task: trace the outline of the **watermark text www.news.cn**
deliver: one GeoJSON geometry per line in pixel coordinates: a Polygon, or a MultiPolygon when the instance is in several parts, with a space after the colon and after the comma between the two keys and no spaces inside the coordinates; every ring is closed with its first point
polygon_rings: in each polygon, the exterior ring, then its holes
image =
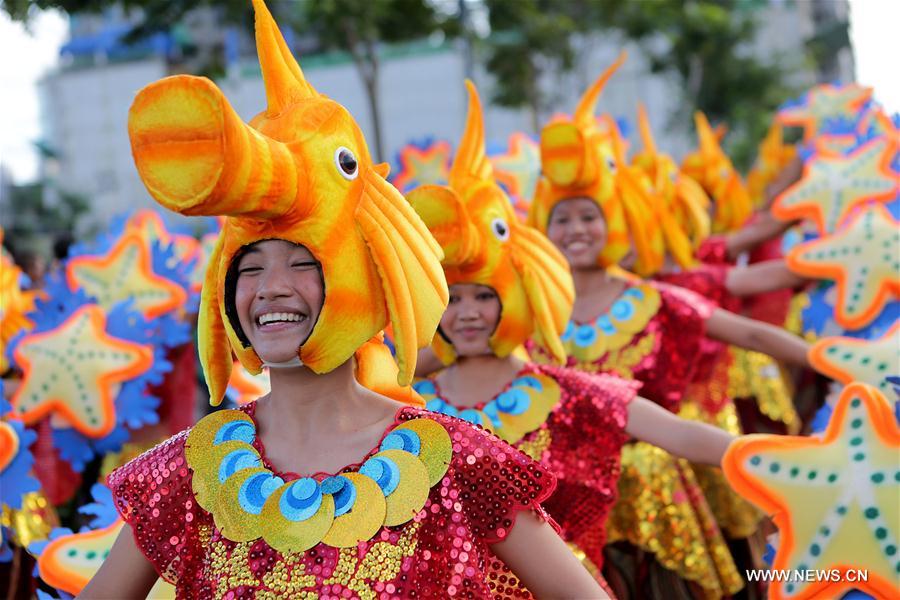
{"type": "Polygon", "coordinates": [[[774,582],[797,583],[828,582],[868,582],[868,571],[860,569],[849,569],[845,570],[833,569],[824,570],[818,569],[793,570],[789,569],[754,569],[745,571],[749,582],[774,582]]]}

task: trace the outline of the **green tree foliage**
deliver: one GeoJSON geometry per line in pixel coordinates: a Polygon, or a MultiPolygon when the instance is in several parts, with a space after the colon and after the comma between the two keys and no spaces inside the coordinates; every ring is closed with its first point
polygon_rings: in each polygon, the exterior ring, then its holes
{"type": "Polygon", "coordinates": [[[757,37],[760,11],[767,3],[761,0],[484,0],[490,12],[491,37],[483,42],[487,68],[497,79],[493,100],[502,105],[528,107],[534,117],[548,110],[548,97],[536,84],[543,73],[571,70],[580,58],[573,44],[580,36],[603,35],[603,31],[616,31],[640,43],[647,54],[653,73],[676,73],[682,92],[681,109],[674,119],[686,127],[694,110],[703,110],[713,122],[725,122],[731,130],[726,141],[737,163],[744,166],[749,164],[777,106],[797,91],[786,86],[783,70],[776,61],[763,62],[749,50],[757,37]]]}
{"type": "Polygon", "coordinates": [[[285,2],[282,15],[287,16],[297,32],[313,34],[323,48],[345,50],[351,55],[366,91],[373,127],[375,153],[378,160],[384,160],[385,156],[379,104],[379,79],[380,69],[379,46],[382,42],[395,43],[425,37],[439,30],[449,32],[451,28],[447,17],[437,12],[433,3],[423,0],[307,0],[299,2],[285,2]]]}
{"type": "MultiPolygon", "coordinates": [[[[395,43],[427,37],[437,30],[450,35],[456,30],[455,15],[437,10],[438,5],[429,0],[269,0],[267,4],[281,25],[290,24],[296,32],[312,36],[320,49],[336,49],[347,51],[352,58],[363,83],[372,117],[375,155],[380,160],[385,157],[378,94],[380,67],[380,48],[383,43],[395,43]]],[[[252,27],[253,20],[250,0],[121,0],[116,3],[126,9],[139,9],[144,16],[129,36],[132,40],[154,32],[168,30],[183,19],[188,11],[204,5],[214,6],[221,11],[225,21],[252,27]]],[[[3,0],[3,8],[15,19],[27,21],[32,7],[43,9],[56,8],[71,14],[99,12],[115,3],[108,0],[3,0]]],[[[198,74],[213,74],[222,70],[212,64],[201,66],[198,74]]]]}
{"type": "Polygon", "coordinates": [[[544,74],[571,70],[577,60],[572,37],[598,25],[587,16],[596,9],[597,3],[590,0],[485,0],[492,35],[479,44],[485,53],[485,67],[496,79],[491,101],[503,106],[528,108],[533,129],[538,130],[541,117],[550,107],[548,94],[537,85],[544,74]]]}
{"type": "Polygon", "coordinates": [[[37,237],[52,236],[79,231],[78,224],[81,217],[87,215],[90,210],[90,203],[81,195],[64,192],[49,188],[47,182],[8,187],[3,193],[8,194],[3,225],[10,239],[29,239],[37,237]]]}
{"type": "Polygon", "coordinates": [[[764,136],[774,110],[797,91],[786,86],[784,71],[777,61],[764,62],[750,52],[759,28],[759,3],[743,3],[731,0],[645,0],[639,3],[618,0],[609,2],[611,19],[608,25],[621,29],[628,37],[642,42],[661,35],[666,42],[663,49],[654,51],[649,44],[644,44],[653,72],[677,72],[683,97],[683,108],[676,117],[680,122],[691,123],[690,116],[694,110],[701,110],[714,122],[725,122],[730,129],[726,141],[729,152],[737,164],[747,166],[752,159],[758,143],[764,136]]]}

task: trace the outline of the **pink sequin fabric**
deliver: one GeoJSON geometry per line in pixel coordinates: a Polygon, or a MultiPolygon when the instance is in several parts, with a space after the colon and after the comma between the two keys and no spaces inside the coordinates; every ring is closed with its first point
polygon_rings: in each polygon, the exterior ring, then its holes
{"type": "MultiPolygon", "coordinates": [[[[517,375],[517,379],[537,374],[552,378],[560,387],[559,401],[542,424],[515,443],[515,447],[539,461],[557,480],[557,491],[542,505],[560,528],[563,538],[583,552],[598,570],[602,565],[604,544],[606,540],[606,520],[618,494],[617,482],[619,477],[621,448],[629,440],[626,431],[628,403],[636,396],[639,384],[608,375],[590,375],[571,369],[528,363],[517,375]]],[[[440,390],[435,381],[435,388],[440,397],[440,390]]],[[[466,407],[453,407],[461,411],[466,407]]]]}
{"type": "MultiPolygon", "coordinates": [[[[726,279],[731,266],[724,264],[708,264],[703,263],[689,270],[657,275],[657,281],[689,290],[711,302],[716,306],[732,312],[740,310],[740,299],[730,294],[726,284],[726,279]]],[[[700,341],[700,361],[694,376],[694,382],[705,382],[711,379],[718,365],[717,361],[730,361],[730,356],[727,351],[727,345],[711,338],[705,337],[700,341]]]]}
{"type": "MultiPolygon", "coordinates": [[[[176,585],[178,598],[449,598],[528,597],[527,591],[509,574],[500,582],[488,582],[488,572],[500,572],[502,563],[492,554],[488,545],[506,538],[520,510],[531,510],[544,517],[540,504],[554,491],[555,479],[547,469],[493,435],[464,421],[407,406],[399,411],[394,425],[422,416],[443,424],[452,441],[453,456],[444,478],[432,488],[423,508],[412,521],[396,527],[384,527],[371,539],[353,548],[338,549],[321,543],[305,552],[281,555],[263,540],[236,542],[225,539],[213,523],[212,516],[197,505],[191,487],[192,473],[185,460],[184,445],[188,432],[182,432],[111,473],[108,479],[120,514],[132,528],[138,546],[163,578],[176,585]]],[[[253,403],[245,408],[252,417],[253,403]]]]}
{"type": "MultiPolygon", "coordinates": [[[[682,398],[698,367],[706,330],[705,323],[715,306],[711,302],[688,290],[655,282],[648,282],[660,292],[661,300],[658,310],[642,330],[634,333],[624,348],[613,353],[608,353],[591,362],[580,362],[570,355],[567,359],[567,367],[591,373],[605,373],[641,382],[640,395],[658,404],[672,412],[677,412],[682,398]]],[[[531,341],[528,348],[534,358],[542,362],[548,362],[549,356],[531,341]]]]}

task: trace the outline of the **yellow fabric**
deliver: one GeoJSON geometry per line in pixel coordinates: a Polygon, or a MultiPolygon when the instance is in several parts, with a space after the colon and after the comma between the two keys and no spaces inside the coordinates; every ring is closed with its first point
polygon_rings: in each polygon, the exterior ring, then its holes
{"type": "MultiPolygon", "coordinates": [[[[22,272],[5,253],[0,253],[0,374],[5,373],[10,367],[7,356],[7,345],[11,339],[20,333],[30,330],[34,325],[25,315],[34,309],[34,302],[38,292],[22,290],[20,284],[22,272]]],[[[0,227],[0,244],[3,239],[3,229],[0,227]]]]}
{"type": "Polygon", "coordinates": [[[685,158],[682,164],[682,171],[698,182],[714,201],[715,207],[712,224],[713,233],[733,231],[741,227],[752,214],[751,198],[741,177],[721,147],[717,136],[703,113],[697,111],[694,116],[699,142],[699,148],[685,158]]]}
{"type": "Polygon", "coordinates": [[[301,361],[315,372],[324,374],[350,359],[356,350],[392,322],[399,366],[398,384],[411,382],[417,348],[429,343],[447,301],[447,289],[440,266],[441,249],[396,189],[386,183],[387,167],[373,164],[360,128],[343,106],[319,94],[304,77],[262,0],[253,0],[256,13],[256,39],[267,97],[267,108],[245,125],[220,91],[209,79],[182,75],[163,79],[139,91],[129,113],[129,133],[136,166],[149,192],[161,205],[186,215],[222,215],[226,218],[204,280],[199,318],[199,351],[214,405],[222,400],[232,366],[232,351],[249,372],[258,373],[262,363],[251,347],[243,347],[225,313],[224,278],[234,256],[242,247],[265,239],[281,239],[305,246],[321,263],[327,297],[311,335],[298,351],[301,361]],[[342,148],[351,151],[359,167],[350,177],[336,161],[342,148]]]}
{"type": "Polygon", "coordinates": [[[779,120],[774,118],[766,136],[760,144],[757,158],[747,177],[747,188],[753,205],[758,208],[765,204],[765,189],[778,175],[797,155],[797,147],[783,142],[783,126],[779,120]]]}
{"type": "MultiPolygon", "coordinates": [[[[565,258],[540,232],[517,221],[509,198],[495,180],[492,165],[486,158],[484,128],[481,105],[475,86],[468,81],[469,109],[465,130],[452,166],[449,186],[426,185],[415,189],[408,194],[408,200],[427,225],[444,252],[443,266],[448,284],[471,283],[489,286],[495,290],[502,304],[501,318],[490,340],[491,347],[497,356],[506,357],[533,336],[538,344],[548,349],[557,361],[564,362],[565,354],[559,337],[566,325],[574,302],[574,287],[565,258]]],[[[433,346],[438,357],[448,365],[456,356],[452,346],[439,334],[434,336],[433,346]]]]}
{"type": "Polygon", "coordinates": [[[608,543],[626,541],[653,555],[661,565],[703,588],[707,598],[718,598],[737,593],[744,585],[725,540],[704,498],[694,470],[686,460],[673,457],[661,449],[644,442],[636,442],[622,447],[622,465],[618,485],[619,497],[607,520],[608,543]]]}
{"type": "Polygon", "coordinates": [[[711,228],[709,213],[710,199],[698,182],[680,171],[672,157],[658,151],[644,106],[638,104],[638,125],[644,149],[633,157],[632,164],[643,172],[649,180],[653,190],[651,197],[658,200],[657,213],[661,221],[663,235],[667,251],[683,269],[694,265],[694,252],[709,235],[711,228]]]}

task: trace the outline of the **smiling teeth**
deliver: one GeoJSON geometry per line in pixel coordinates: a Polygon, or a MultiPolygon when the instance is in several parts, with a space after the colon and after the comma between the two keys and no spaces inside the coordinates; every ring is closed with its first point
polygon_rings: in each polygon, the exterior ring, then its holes
{"type": "Polygon", "coordinates": [[[293,313],[267,313],[260,316],[258,319],[259,325],[264,325],[268,323],[281,321],[294,322],[298,322],[304,319],[304,315],[293,313]]]}

